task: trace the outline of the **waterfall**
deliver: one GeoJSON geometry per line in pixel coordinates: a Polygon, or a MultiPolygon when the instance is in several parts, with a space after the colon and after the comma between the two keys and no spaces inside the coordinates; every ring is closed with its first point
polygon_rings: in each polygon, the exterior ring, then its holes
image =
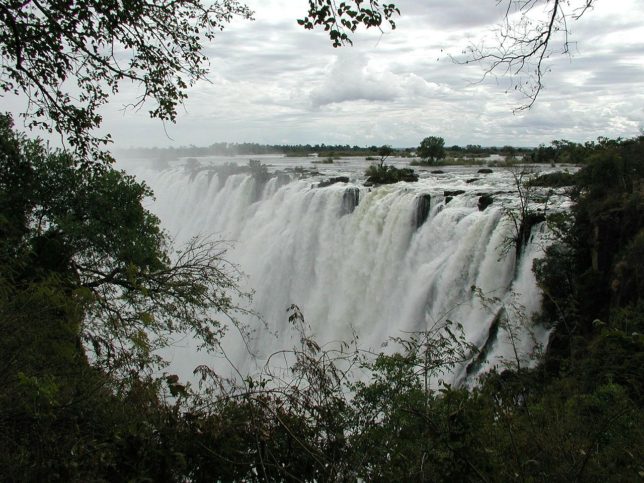
{"type": "MultiPolygon", "coordinates": [[[[533,259],[541,254],[543,227],[535,227],[532,239],[517,262],[514,251],[501,248],[513,229],[502,211],[502,201],[512,200],[511,179],[499,173],[472,184],[469,172],[422,178],[418,183],[405,183],[369,188],[362,186],[354,174],[349,183],[338,182],[319,188],[320,177],[287,180],[284,176],[257,177],[248,172],[226,173],[208,168],[191,172],[180,166],[160,172],[140,169],[137,174],[153,188],[156,198],[149,208],[161,218],[163,227],[179,244],[196,235],[212,235],[234,242],[228,256],[247,276],[244,288],[255,292],[251,308],[261,315],[267,326],[258,323],[250,348],[262,358],[274,351],[291,348],[286,309],[291,303],[299,305],[318,342],[345,340],[357,334],[361,346],[377,352],[388,338],[426,329],[446,318],[461,324],[468,341],[486,350],[485,359],[477,364],[477,372],[512,358],[513,350],[504,334],[492,331],[501,307],[518,306],[527,319],[539,309],[540,297],[531,268],[533,259]],[[482,211],[479,206],[480,195],[493,193],[497,200],[482,211]]],[[[228,355],[241,370],[252,370],[244,345],[232,336],[223,343],[228,355]]],[[[199,363],[211,363],[206,355],[190,354],[190,341],[183,341],[187,348],[174,358],[187,371],[199,363]]],[[[543,328],[530,334],[522,327],[519,349],[526,353],[548,336],[543,328]]],[[[452,380],[464,377],[464,367],[452,374],[452,380]]]]}

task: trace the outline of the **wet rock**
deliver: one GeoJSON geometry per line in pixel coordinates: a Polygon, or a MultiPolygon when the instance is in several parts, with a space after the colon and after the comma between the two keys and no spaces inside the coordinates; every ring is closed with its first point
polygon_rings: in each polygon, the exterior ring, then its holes
{"type": "Polygon", "coordinates": [[[488,174],[493,173],[493,170],[489,168],[482,168],[478,170],[477,173],[484,174],[488,174]]]}
{"type": "Polygon", "coordinates": [[[341,215],[351,214],[359,204],[359,189],[356,187],[351,187],[346,189],[343,195],[341,210],[341,215]]]}
{"type": "Polygon", "coordinates": [[[447,197],[452,197],[460,195],[465,193],[465,190],[446,190],[444,191],[444,195],[447,199],[447,197]]]}
{"type": "Polygon", "coordinates": [[[416,207],[414,215],[414,225],[417,230],[427,219],[429,215],[431,207],[431,194],[421,194],[416,200],[416,207]]]}
{"type": "Polygon", "coordinates": [[[417,182],[419,178],[417,174],[415,174],[413,170],[409,169],[401,169],[400,180],[400,181],[411,182],[417,182]]]}
{"type": "Polygon", "coordinates": [[[483,211],[489,206],[493,203],[493,198],[492,196],[488,194],[483,194],[485,195],[480,196],[478,202],[478,207],[479,211],[483,211]]]}
{"type": "Polygon", "coordinates": [[[338,183],[348,183],[349,181],[349,177],[345,176],[340,176],[338,177],[330,178],[330,179],[322,181],[318,184],[318,187],[321,188],[329,186],[338,183]]]}

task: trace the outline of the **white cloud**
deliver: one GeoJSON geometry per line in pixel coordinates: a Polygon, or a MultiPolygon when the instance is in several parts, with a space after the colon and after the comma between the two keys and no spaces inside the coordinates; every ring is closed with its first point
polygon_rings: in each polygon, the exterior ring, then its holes
{"type": "Polygon", "coordinates": [[[310,96],[313,106],[318,107],[330,104],[357,100],[390,102],[399,97],[402,93],[396,77],[391,73],[374,72],[369,69],[365,57],[353,54],[341,55],[335,58],[322,84],[311,91],[310,96]]]}

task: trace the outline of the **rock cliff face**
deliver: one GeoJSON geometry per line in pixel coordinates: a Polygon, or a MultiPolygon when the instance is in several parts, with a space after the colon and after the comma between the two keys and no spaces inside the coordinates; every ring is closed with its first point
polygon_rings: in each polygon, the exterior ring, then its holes
{"type": "Polygon", "coordinates": [[[489,206],[492,204],[494,200],[492,196],[488,194],[484,194],[486,195],[481,195],[479,198],[478,205],[479,211],[483,211],[489,206]]]}
{"type": "Polygon", "coordinates": [[[431,195],[427,194],[421,194],[417,199],[415,215],[414,220],[414,224],[417,229],[426,221],[429,215],[431,207],[431,195]]]}
{"type": "Polygon", "coordinates": [[[350,187],[345,190],[342,198],[341,215],[351,214],[359,204],[360,194],[359,188],[355,187],[350,187]]]}
{"type": "Polygon", "coordinates": [[[337,183],[347,183],[350,181],[349,177],[345,176],[341,176],[337,177],[334,177],[327,180],[321,181],[318,185],[319,188],[327,187],[337,183]]]}

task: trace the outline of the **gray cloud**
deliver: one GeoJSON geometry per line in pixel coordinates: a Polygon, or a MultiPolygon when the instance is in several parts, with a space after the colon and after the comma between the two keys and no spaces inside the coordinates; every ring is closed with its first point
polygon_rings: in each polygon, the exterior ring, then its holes
{"type": "Polygon", "coordinates": [[[406,16],[411,17],[415,23],[426,29],[437,28],[443,31],[457,29],[461,31],[465,29],[490,25],[499,22],[503,17],[503,9],[498,7],[496,0],[434,0],[430,2],[420,2],[411,0],[399,3],[402,13],[401,23],[405,26],[404,22],[406,16]]]}
{"type": "Polygon", "coordinates": [[[445,53],[457,53],[471,41],[476,41],[498,22],[501,13],[494,0],[435,0],[431,2],[399,1],[403,14],[395,31],[359,31],[354,37],[354,46],[333,50],[326,33],[305,31],[294,22],[306,11],[306,2],[287,0],[255,0],[256,22],[235,22],[221,33],[207,50],[213,66],[209,81],[195,85],[176,125],[163,125],[147,118],[146,111],[122,113],[118,108],[136,97],[136,91],[128,85],[105,111],[106,127],[121,145],[207,145],[217,141],[288,142],[415,145],[426,135],[442,135],[448,144],[534,145],[554,139],[589,140],[601,135],[631,136],[644,124],[644,30],[639,19],[644,17],[644,5],[636,0],[614,0],[596,3],[597,7],[572,25],[572,57],[551,55],[540,99],[532,110],[515,115],[511,111],[525,100],[516,94],[509,79],[489,77],[480,82],[483,71],[479,65],[455,65],[445,53]]]}
{"type": "Polygon", "coordinates": [[[326,77],[322,84],[312,90],[310,96],[313,106],[318,107],[329,104],[358,100],[390,102],[401,95],[400,89],[392,75],[370,73],[366,71],[367,63],[365,58],[348,55],[337,56],[332,64],[326,77]]]}

